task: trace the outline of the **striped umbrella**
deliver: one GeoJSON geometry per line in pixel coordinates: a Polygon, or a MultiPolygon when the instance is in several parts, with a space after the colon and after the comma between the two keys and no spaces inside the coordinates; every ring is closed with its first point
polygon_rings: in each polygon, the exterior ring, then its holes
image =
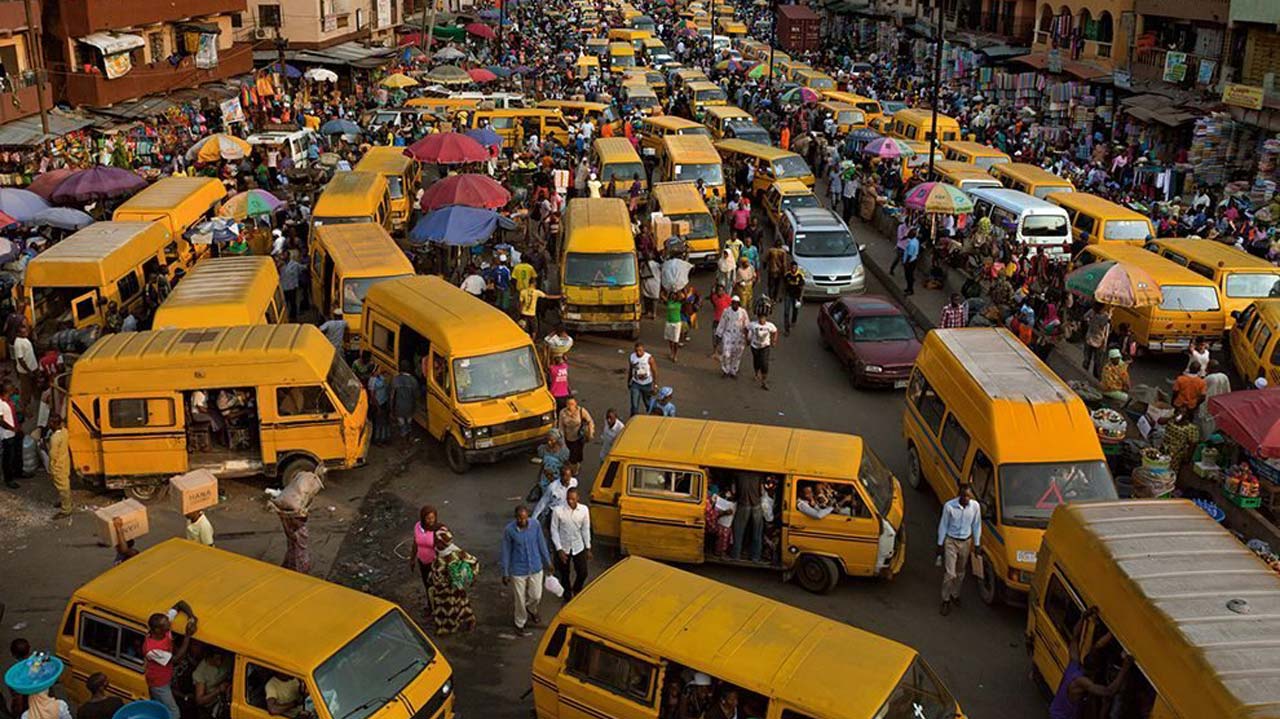
{"type": "Polygon", "coordinates": [[[817,102],[821,99],[821,95],[815,90],[808,87],[803,86],[794,88],[783,93],[779,98],[786,103],[813,103],[817,102]]]}
{"type": "Polygon", "coordinates": [[[225,201],[218,211],[218,216],[240,220],[250,217],[269,215],[281,208],[285,203],[270,192],[260,189],[251,189],[232,196],[225,201]]]}
{"type": "Polygon", "coordinates": [[[1146,270],[1120,262],[1107,260],[1093,263],[1077,269],[1068,274],[1064,281],[1067,289],[1077,294],[1108,305],[1132,308],[1159,305],[1163,300],[1162,289],[1146,270]]]}
{"type": "Polygon", "coordinates": [[[862,150],[863,154],[882,159],[894,159],[913,156],[915,152],[903,141],[896,138],[882,137],[867,143],[862,150]]]}
{"type": "Polygon", "coordinates": [[[252,153],[252,147],[243,139],[222,133],[216,133],[205,137],[195,143],[187,152],[187,159],[199,162],[215,162],[219,160],[232,160],[241,159],[252,153]]]}
{"type": "Polygon", "coordinates": [[[965,193],[950,184],[938,182],[925,182],[911,189],[904,198],[904,204],[908,209],[921,210],[930,213],[957,215],[973,212],[973,202],[965,193]]]}

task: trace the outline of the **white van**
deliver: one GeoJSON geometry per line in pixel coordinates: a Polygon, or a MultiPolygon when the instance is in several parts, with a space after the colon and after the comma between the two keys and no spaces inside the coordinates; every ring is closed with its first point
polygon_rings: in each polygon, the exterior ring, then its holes
{"type": "Polygon", "coordinates": [[[1070,219],[1063,208],[1046,201],[1016,190],[997,188],[977,188],[967,190],[974,203],[974,219],[988,217],[994,225],[1012,234],[1018,243],[1033,247],[1044,247],[1047,254],[1053,258],[1065,260],[1069,258],[1072,241],[1070,219]]]}
{"type": "Polygon", "coordinates": [[[268,151],[273,148],[279,152],[280,159],[288,157],[292,160],[293,168],[304,169],[308,167],[310,162],[308,154],[308,150],[315,141],[315,133],[307,128],[289,131],[279,130],[266,130],[249,136],[246,140],[250,145],[256,148],[261,147],[268,151]]]}

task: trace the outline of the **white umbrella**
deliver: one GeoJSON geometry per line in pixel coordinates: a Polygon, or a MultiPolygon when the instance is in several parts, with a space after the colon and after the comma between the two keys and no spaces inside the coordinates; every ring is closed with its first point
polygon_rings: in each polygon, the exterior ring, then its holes
{"type": "Polygon", "coordinates": [[[450,62],[463,59],[467,57],[466,53],[453,46],[449,46],[440,50],[433,55],[433,60],[445,62],[450,62]]]}
{"type": "Polygon", "coordinates": [[[336,83],[338,78],[337,74],[330,70],[323,68],[311,68],[304,73],[304,77],[309,80],[321,82],[336,83]]]}

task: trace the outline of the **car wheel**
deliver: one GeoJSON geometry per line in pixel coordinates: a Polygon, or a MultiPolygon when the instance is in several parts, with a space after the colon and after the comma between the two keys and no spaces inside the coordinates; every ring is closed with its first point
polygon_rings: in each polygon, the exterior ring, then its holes
{"type": "Polygon", "coordinates": [[[984,555],[982,559],[983,573],[982,579],[978,582],[980,595],[984,603],[994,606],[1003,602],[1003,584],[996,575],[992,564],[984,555]]]}
{"type": "Polygon", "coordinates": [[[148,482],[132,484],[125,488],[125,495],[129,498],[144,503],[148,503],[154,500],[160,496],[166,485],[160,482],[148,482]]]}
{"type": "Polygon", "coordinates": [[[910,487],[917,491],[923,491],[926,485],[918,452],[914,444],[909,444],[908,451],[908,475],[907,480],[910,487]]]}
{"type": "Polygon", "coordinates": [[[465,454],[465,452],[452,435],[448,434],[445,439],[444,444],[445,457],[448,465],[455,474],[464,474],[468,472],[471,465],[465,454]]]}
{"type": "Polygon", "coordinates": [[[800,558],[796,568],[795,576],[800,586],[808,591],[818,594],[827,593],[834,589],[839,580],[840,572],[834,561],[828,558],[810,555],[806,555],[800,558]]]}

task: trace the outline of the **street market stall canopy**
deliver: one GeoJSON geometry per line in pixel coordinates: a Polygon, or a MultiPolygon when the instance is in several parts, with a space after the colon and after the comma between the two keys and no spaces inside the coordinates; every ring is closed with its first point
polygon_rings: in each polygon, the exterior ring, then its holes
{"type": "Polygon", "coordinates": [[[1208,410],[1216,424],[1217,429],[1241,446],[1245,451],[1262,458],[1280,458],[1280,387],[1259,390],[1255,389],[1225,393],[1208,399],[1208,410]]]}
{"type": "Polygon", "coordinates": [[[429,242],[451,246],[468,247],[481,243],[490,238],[499,227],[508,230],[514,229],[515,225],[509,220],[491,210],[456,205],[441,208],[423,216],[409,233],[409,240],[415,244],[423,244],[429,242]]]}
{"type": "Polygon", "coordinates": [[[125,33],[97,32],[78,39],[78,41],[87,44],[100,50],[104,56],[127,52],[133,49],[142,48],[145,44],[145,40],[142,36],[125,33]]]}
{"type": "Polygon", "coordinates": [[[66,114],[58,110],[52,110],[47,113],[49,124],[49,134],[44,133],[39,113],[37,114],[0,124],[0,147],[13,147],[38,145],[48,139],[57,138],[82,129],[94,124],[94,120],[90,118],[66,114]]]}
{"type": "MultiPolygon", "coordinates": [[[[1089,63],[1062,58],[1060,73],[1068,74],[1085,81],[1104,81],[1110,83],[1114,71],[1089,63]]],[[[1040,52],[1009,58],[1009,61],[1018,63],[1047,72],[1053,72],[1050,68],[1050,55],[1046,52],[1040,52]]]]}
{"type": "Polygon", "coordinates": [[[98,118],[91,123],[100,129],[114,128],[119,121],[140,120],[165,114],[173,110],[179,110],[186,104],[198,105],[205,100],[217,102],[240,96],[241,85],[234,81],[207,83],[198,87],[180,89],[161,95],[150,95],[136,100],[117,103],[109,107],[95,108],[90,112],[98,118]]]}
{"type": "Polygon", "coordinates": [[[1121,105],[1125,113],[1143,122],[1157,122],[1170,127],[1176,127],[1192,122],[1203,114],[1180,107],[1176,100],[1163,95],[1148,93],[1128,97],[1121,100],[1121,105]]]}
{"type": "Polygon", "coordinates": [[[476,208],[495,209],[503,207],[511,200],[511,193],[494,179],[486,175],[476,174],[460,174],[449,176],[431,185],[424,193],[421,200],[421,208],[428,212],[451,205],[463,205],[476,208]]]}
{"type": "MultiPolygon", "coordinates": [[[[349,66],[359,69],[371,69],[379,67],[394,59],[398,52],[398,48],[367,47],[351,40],[322,50],[284,50],[285,61],[302,65],[323,65],[339,67],[349,66]]],[[[267,64],[279,61],[279,52],[273,50],[254,50],[255,63],[267,64]]]]}

